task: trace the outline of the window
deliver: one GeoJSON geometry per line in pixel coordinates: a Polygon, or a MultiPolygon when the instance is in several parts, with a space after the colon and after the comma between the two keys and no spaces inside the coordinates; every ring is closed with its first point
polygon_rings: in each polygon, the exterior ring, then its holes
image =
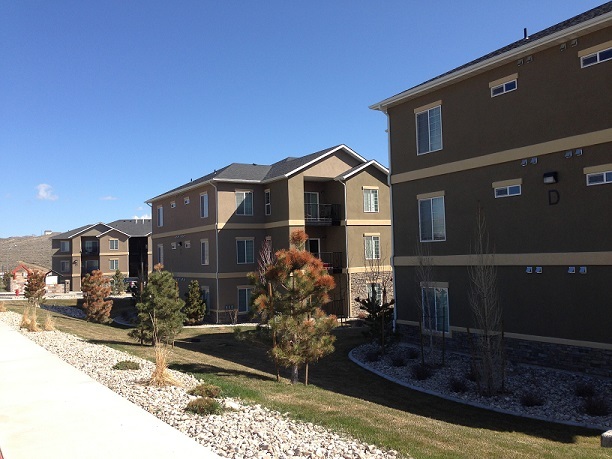
{"type": "Polygon", "coordinates": [[[440,150],[442,149],[442,134],[441,111],[441,105],[439,105],[416,114],[417,155],[418,155],[440,150]]]}
{"type": "Polygon", "coordinates": [[[85,269],[87,273],[91,273],[92,271],[100,269],[99,268],[99,260],[85,260],[85,269]]]}
{"type": "Polygon", "coordinates": [[[99,252],[98,245],[98,241],[90,240],[86,240],[85,243],[85,254],[88,255],[96,254],[99,252]]]}
{"type": "Polygon", "coordinates": [[[253,195],[252,191],[236,191],[236,215],[253,215],[253,195]]]}
{"type": "Polygon", "coordinates": [[[207,218],[209,215],[209,209],[208,196],[207,192],[203,192],[205,193],[200,194],[200,217],[203,218],[207,218]]]}
{"type": "Polygon", "coordinates": [[[421,287],[422,293],[423,315],[423,329],[436,332],[449,332],[449,316],[448,293],[448,288],[440,287],[421,287]]]}
{"type": "Polygon", "coordinates": [[[581,67],[584,68],[612,59],[612,47],[581,57],[581,67]]]}
{"type": "Polygon", "coordinates": [[[379,212],[379,208],[378,189],[363,189],[364,208],[364,212],[368,213],[372,213],[379,212]]]}
{"type": "Polygon", "coordinates": [[[64,260],[62,260],[61,263],[61,272],[69,272],[70,270],[70,261],[64,260]]]}
{"type": "Polygon", "coordinates": [[[245,264],[254,263],[254,239],[236,239],[237,249],[237,264],[245,264]]]}
{"type": "Polygon", "coordinates": [[[264,193],[265,211],[265,215],[269,216],[270,214],[271,216],[271,200],[270,191],[268,188],[264,193]]]}
{"type": "Polygon", "coordinates": [[[238,287],[238,312],[248,312],[250,305],[250,303],[252,288],[248,287],[238,287]]]}
{"type": "Polygon", "coordinates": [[[612,183],[612,171],[606,171],[602,172],[587,174],[587,186],[612,183]]]}
{"type": "Polygon", "coordinates": [[[190,204],[190,198],[187,196],[188,197],[184,197],[184,205],[186,205],[190,204]]]}
{"type": "Polygon", "coordinates": [[[380,236],[366,235],[364,236],[365,256],[366,260],[380,259],[380,236]]]}
{"type": "Polygon", "coordinates": [[[111,271],[115,271],[119,269],[119,260],[117,259],[110,259],[109,262],[109,267],[111,271]]]}
{"type": "Polygon", "coordinates": [[[163,206],[158,206],[157,209],[157,225],[158,227],[162,227],[164,223],[163,220],[163,206]]]}
{"type": "Polygon", "coordinates": [[[176,203],[175,201],[171,201],[170,206],[171,208],[175,208],[176,207],[176,203]]]}
{"type": "Polygon", "coordinates": [[[446,239],[445,226],[444,196],[439,196],[420,200],[419,201],[419,214],[420,236],[421,242],[434,241],[443,241],[446,239]]]}
{"type": "Polygon", "coordinates": [[[373,299],[375,299],[378,303],[382,303],[382,285],[379,283],[368,283],[367,286],[368,298],[373,299]]]}
{"type": "Polygon", "coordinates": [[[119,240],[117,239],[110,239],[109,242],[109,249],[112,250],[118,250],[119,246],[119,240]]]}
{"type": "Polygon", "coordinates": [[[69,252],[70,250],[70,241],[65,240],[61,240],[63,241],[60,241],[60,252],[69,252]]]}
{"type": "Polygon", "coordinates": [[[521,185],[510,185],[512,186],[495,187],[494,192],[495,198],[499,198],[506,197],[521,195],[521,185]]]}
{"type": "Polygon", "coordinates": [[[208,265],[209,263],[209,247],[208,240],[204,239],[200,241],[201,249],[201,265],[208,265]]]}
{"type": "Polygon", "coordinates": [[[157,263],[163,264],[164,262],[164,255],[163,244],[158,244],[157,249],[157,263]]]}
{"type": "Polygon", "coordinates": [[[513,91],[517,89],[517,80],[515,79],[496,86],[491,87],[491,97],[493,97],[513,91]]]}

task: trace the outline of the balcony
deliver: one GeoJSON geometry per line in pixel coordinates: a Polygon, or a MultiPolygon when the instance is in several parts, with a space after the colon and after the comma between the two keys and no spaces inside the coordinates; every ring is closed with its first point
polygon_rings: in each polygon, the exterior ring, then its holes
{"type": "Polygon", "coordinates": [[[342,272],[342,252],[317,252],[312,254],[320,259],[330,274],[334,274],[342,272]]]}
{"type": "Polygon", "coordinates": [[[336,226],[340,225],[341,217],[341,206],[338,204],[320,204],[306,203],[304,207],[305,225],[336,226]]]}

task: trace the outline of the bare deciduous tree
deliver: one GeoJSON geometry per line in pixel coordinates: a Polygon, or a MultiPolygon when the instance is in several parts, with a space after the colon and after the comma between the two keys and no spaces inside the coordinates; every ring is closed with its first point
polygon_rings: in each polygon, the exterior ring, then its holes
{"type": "Polygon", "coordinates": [[[477,215],[472,252],[473,262],[468,268],[470,282],[469,303],[476,326],[479,331],[475,340],[475,348],[476,359],[474,366],[480,391],[492,394],[503,390],[504,378],[503,335],[502,310],[497,287],[497,270],[495,264],[494,251],[490,245],[485,216],[479,205],[477,215]]]}
{"type": "MultiPolygon", "coordinates": [[[[419,333],[421,356],[421,365],[425,366],[424,339],[424,326],[427,325],[428,330],[432,330],[432,321],[431,312],[427,306],[429,302],[427,298],[433,285],[434,273],[433,259],[431,255],[430,246],[421,242],[417,242],[415,249],[415,253],[418,263],[415,267],[415,274],[417,286],[415,294],[415,303],[417,306],[419,318],[419,333]]],[[[433,349],[433,334],[429,333],[429,345],[430,353],[433,349]]]]}

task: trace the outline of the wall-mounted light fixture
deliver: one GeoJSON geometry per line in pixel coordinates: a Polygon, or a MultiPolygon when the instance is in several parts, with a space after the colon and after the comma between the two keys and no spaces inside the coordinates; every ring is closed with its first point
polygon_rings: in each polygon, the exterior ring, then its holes
{"type": "Polygon", "coordinates": [[[583,149],[581,148],[575,150],[575,155],[577,156],[581,156],[583,153],[583,149]]]}
{"type": "Polygon", "coordinates": [[[537,275],[538,274],[541,274],[543,272],[543,268],[540,266],[541,267],[536,267],[535,271],[537,275]]]}
{"type": "Polygon", "coordinates": [[[533,271],[533,267],[529,266],[527,266],[525,271],[527,274],[531,274],[533,271]]]}
{"type": "Polygon", "coordinates": [[[572,150],[569,150],[565,152],[564,157],[567,158],[571,158],[573,154],[572,150]]]}
{"type": "Polygon", "coordinates": [[[548,172],[543,174],[543,183],[546,184],[553,184],[558,182],[558,173],[556,172],[548,172]]]}
{"type": "Polygon", "coordinates": [[[522,161],[521,159],[521,165],[522,167],[527,166],[528,162],[527,159],[523,159],[522,161]]]}
{"type": "Polygon", "coordinates": [[[568,268],[568,273],[571,274],[575,274],[576,270],[575,266],[571,266],[569,267],[568,268]]]}
{"type": "Polygon", "coordinates": [[[74,264],[72,265],[77,265],[78,263],[77,259],[76,261],[75,259],[72,263],[74,264]]]}
{"type": "Polygon", "coordinates": [[[579,273],[582,274],[586,274],[587,272],[587,267],[585,266],[581,266],[579,269],[579,273]]]}

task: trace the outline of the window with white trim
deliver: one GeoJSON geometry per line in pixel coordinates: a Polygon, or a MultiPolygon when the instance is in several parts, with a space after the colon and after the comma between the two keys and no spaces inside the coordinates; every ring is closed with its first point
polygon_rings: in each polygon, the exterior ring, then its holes
{"type": "Polygon", "coordinates": [[[209,244],[208,239],[202,239],[201,241],[200,239],[201,255],[201,265],[208,265],[209,263],[209,244]]]}
{"type": "Polygon", "coordinates": [[[364,188],[363,192],[364,212],[369,213],[375,213],[379,212],[379,204],[378,189],[372,188],[364,188]]]}
{"type": "Polygon", "coordinates": [[[423,329],[432,332],[442,332],[447,333],[449,330],[449,313],[448,288],[442,287],[427,287],[421,286],[422,295],[423,315],[423,329]]]}
{"type": "Polygon", "coordinates": [[[598,185],[612,183],[612,171],[602,171],[604,172],[591,173],[586,175],[587,186],[598,185]]]}
{"type": "Polygon", "coordinates": [[[111,271],[115,271],[119,269],[119,260],[117,259],[110,259],[109,262],[109,268],[111,271]]]}
{"type": "Polygon", "coordinates": [[[60,252],[62,252],[66,253],[70,251],[70,241],[66,240],[62,240],[61,242],[60,240],[60,252]]]}
{"type": "Polygon", "coordinates": [[[60,269],[62,273],[70,272],[70,261],[64,260],[62,260],[60,265],[60,269]]]}
{"type": "Polygon", "coordinates": [[[118,250],[119,248],[119,240],[117,239],[109,239],[109,250],[118,250]]]}
{"type": "Polygon", "coordinates": [[[364,236],[365,259],[367,260],[380,259],[380,236],[369,235],[364,236]]]}
{"type": "Polygon", "coordinates": [[[254,263],[254,239],[236,239],[237,259],[237,264],[250,264],[254,263]]]}
{"type": "Polygon", "coordinates": [[[157,226],[159,227],[163,227],[164,222],[163,219],[163,206],[158,206],[157,209],[157,226]]]}
{"type": "Polygon", "coordinates": [[[612,47],[581,57],[581,67],[583,68],[591,66],[612,59],[612,47]]]}
{"type": "Polygon", "coordinates": [[[209,215],[209,209],[208,194],[209,193],[205,192],[200,194],[200,217],[203,218],[207,218],[209,215]]]}
{"type": "Polygon", "coordinates": [[[271,196],[270,191],[271,190],[267,189],[264,191],[265,213],[266,217],[267,216],[271,215],[271,196]]]}
{"type": "Polygon", "coordinates": [[[446,241],[445,216],[444,196],[423,199],[419,199],[419,215],[420,237],[421,242],[442,241],[446,241]]]}
{"type": "Polygon", "coordinates": [[[367,286],[368,298],[371,299],[375,299],[378,303],[382,303],[382,285],[379,283],[368,283],[367,286]]]}
{"type": "Polygon", "coordinates": [[[418,155],[440,150],[442,149],[442,133],[441,110],[441,105],[440,105],[418,113],[416,113],[416,126],[417,148],[417,153],[418,155]]]}
{"type": "Polygon", "coordinates": [[[236,201],[236,215],[242,215],[249,216],[253,215],[253,191],[235,191],[236,201]]]}
{"type": "Polygon", "coordinates": [[[522,188],[520,184],[516,185],[512,185],[499,187],[494,188],[494,194],[495,198],[499,198],[515,196],[521,195],[522,188]]]}
{"type": "Polygon", "coordinates": [[[509,81],[499,85],[492,87],[491,88],[491,97],[495,97],[499,95],[505,94],[505,93],[513,91],[517,89],[517,80],[515,79],[510,81],[509,81]]]}
{"type": "Polygon", "coordinates": [[[250,287],[238,287],[238,312],[241,313],[248,312],[250,307],[252,288],[250,287]]]}
{"type": "Polygon", "coordinates": [[[164,253],[163,244],[158,244],[157,247],[157,263],[163,264],[164,262],[164,253]]]}

